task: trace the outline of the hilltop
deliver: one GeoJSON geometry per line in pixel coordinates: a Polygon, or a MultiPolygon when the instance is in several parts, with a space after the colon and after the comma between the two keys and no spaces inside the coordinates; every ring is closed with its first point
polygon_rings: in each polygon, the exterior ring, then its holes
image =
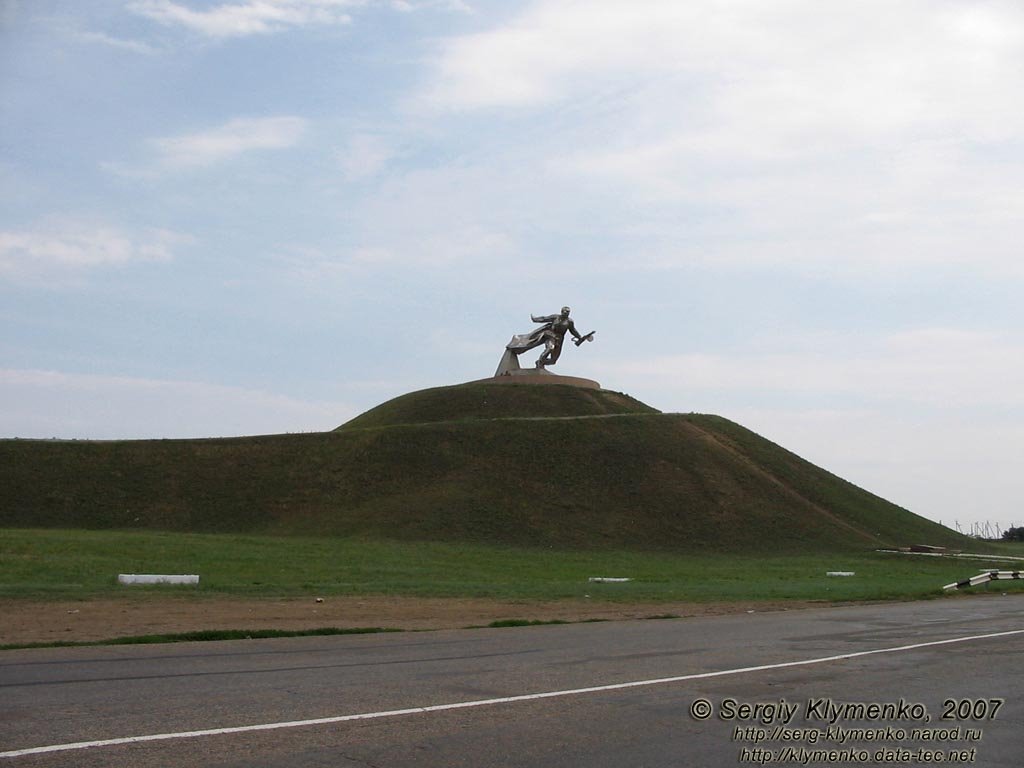
{"type": "Polygon", "coordinates": [[[495,383],[484,381],[453,386],[434,388],[406,394],[388,401],[352,419],[337,429],[389,426],[438,422],[506,418],[578,417],[621,414],[660,413],[655,409],[625,394],[601,389],[592,389],[563,385],[538,385],[495,383]]]}
{"type": "Polygon", "coordinates": [[[98,442],[0,441],[0,527],[104,528],[354,536],[422,541],[480,542],[599,549],[765,552],[844,551],[919,543],[963,547],[968,539],[850,484],[735,423],[714,415],[664,414],[624,394],[566,386],[474,383],[415,392],[385,403],[330,432],[223,439],[98,442]]]}

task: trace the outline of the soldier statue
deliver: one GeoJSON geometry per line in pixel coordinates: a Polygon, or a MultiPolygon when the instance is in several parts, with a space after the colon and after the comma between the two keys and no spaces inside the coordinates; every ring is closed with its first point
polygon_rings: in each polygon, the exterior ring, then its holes
{"type": "Polygon", "coordinates": [[[594,332],[582,335],[578,332],[570,315],[570,307],[562,307],[561,313],[543,316],[531,316],[532,322],[542,324],[529,333],[515,335],[506,346],[506,350],[495,376],[508,375],[515,370],[519,370],[518,355],[533,348],[543,345],[545,349],[536,362],[534,367],[541,373],[546,366],[555,364],[560,356],[565,334],[570,333],[574,338],[574,342],[578,347],[585,341],[593,341],[594,332]]]}

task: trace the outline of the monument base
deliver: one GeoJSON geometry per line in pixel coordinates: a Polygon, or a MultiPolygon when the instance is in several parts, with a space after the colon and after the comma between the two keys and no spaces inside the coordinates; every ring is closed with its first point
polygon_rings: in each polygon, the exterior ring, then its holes
{"type": "MultiPolygon", "coordinates": [[[[494,375],[491,379],[478,380],[479,382],[529,384],[561,384],[592,389],[601,389],[600,384],[593,380],[576,377],[563,376],[549,372],[544,366],[521,368],[519,361],[519,354],[545,343],[546,336],[514,335],[506,347],[494,375]]],[[[554,349],[552,364],[557,359],[561,346],[561,335],[558,335],[558,346],[549,348],[548,352],[554,349]]],[[[573,328],[573,332],[577,337],[576,346],[585,340],[590,342],[593,338],[594,331],[580,338],[573,328]]],[[[562,310],[565,317],[569,316],[567,307],[562,310]]],[[[551,321],[556,316],[550,316],[547,320],[551,321]]]]}
{"type": "Polygon", "coordinates": [[[593,389],[601,389],[600,384],[596,381],[584,378],[554,374],[544,369],[528,368],[517,369],[486,379],[478,380],[472,383],[524,384],[537,385],[558,384],[593,389]]]}

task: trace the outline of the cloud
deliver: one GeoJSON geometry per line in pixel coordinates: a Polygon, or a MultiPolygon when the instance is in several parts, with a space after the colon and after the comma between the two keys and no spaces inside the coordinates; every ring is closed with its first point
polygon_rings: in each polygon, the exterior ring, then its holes
{"type": "Polygon", "coordinates": [[[361,181],[372,177],[378,174],[396,154],[395,150],[388,141],[381,137],[373,134],[359,133],[350,138],[346,147],[336,153],[336,157],[345,179],[351,181],[361,181]]]}
{"type": "Polygon", "coordinates": [[[693,261],[755,262],[865,272],[943,263],[1022,275],[1017,246],[1024,203],[1019,181],[1024,169],[1015,147],[1024,126],[1024,111],[1015,95],[1024,72],[1024,9],[1011,2],[934,3],[929,0],[870,1],[839,5],[804,0],[768,4],[751,0],[649,0],[641,9],[626,0],[538,0],[495,28],[440,41],[430,73],[414,104],[434,116],[492,118],[545,127],[516,148],[519,163],[544,176],[549,188],[576,187],[581,204],[599,207],[607,227],[618,227],[666,267],[693,261]],[[700,238],[683,230],[684,217],[701,219],[700,238]],[[608,217],[607,199],[617,199],[628,216],[608,217]]]}
{"type": "Polygon", "coordinates": [[[422,10],[428,8],[440,8],[448,11],[466,13],[474,13],[473,8],[468,4],[462,0],[391,0],[390,6],[393,10],[404,13],[410,13],[422,10]]]}
{"type": "Polygon", "coordinates": [[[167,230],[157,229],[134,236],[112,227],[63,223],[55,226],[51,230],[41,229],[30,231],[0,231],[0,275],[22,279],[126,264],[132,262],[158,262],[172,260],[175,246],[190,242],[190,238],[167,230]]]}
{"type": "Polygon", "coordinates": [[[830,335],[806,341],[806,346],[797,353],[771,352],[752,354],[695,354],[664,356],[620,364],[622,371],[653,383],[689,391],[756,392],[758,397],[781,393],[802,398],[829,398],[836,402],[865,401],[911,404],[927,408],[952,407],[986,409],[1024,406],[1024,343],[993,334],[950,329],[921,329],[891,334],[880,339],[862,339],[830,335]]]}
{"type": "Polygon", "coordinates": [[[80,31],[73,34],[75,38],[87,43],[97,43],[106,46],[141,54],[150,55],[157,53],[157,49],[152,46],[140,41],[117,38],[100,32],[86,31],[80,31]]]}
{"type": "Polygon", "coordinates": [[[207,437],[330,430],[357,414],[350,406],[338,403],[305,401],[266,391],[210,383],[67,373],[47,370],[0,369],[0,436],[38,438],[121,439],[207,437]]]}
{"type": "MultiPolygon", "coordinates": [[[[514,173],[501,174],[492,168],[447,166],[417,169],[401,173],[381,174],[378,183],[344,212],[351,222],[346,232],[347,243],[331,250],[328,261],[338,260],[350,266],[371,266],[375,264],[400,264],[405,266],[446,267],[476,263],[492,265],[516,252],[516,238],[510,232],[509,222],[520,213],[515,210],[521,186],[514,173]]],[[[373,158],[371,162],[349,156],[349,173],[369,173],[383,159],[373,158]]]]}
{"type": "Polygon", "coordinates": [[[224,3],[201,10],[194,10],[189,6],[169,0],[138,0],[128,5],[129,10],[166,26],[179,26],[208,37],[219,38],[241,37],[279,32],[291,28],[340,25],[349,24],[352,20],[346,9],[364,4],[361,0],[249,0],[233,3],[224,3]]]}
{"type": "Polygon", "coordinates": [[[672,66],[685,46],[670,45],[673,28],[685,27],[686,18],[693,19],[695,3],[647,2],[639,13],[634,3],[591,0],[584,2],[535,2],[504,26],[494,30],[449,39],[442,44],[436,64],[435,81],[424,96],[437,106],[458,109],[497,107],[534,107],[579,94],[580,77],[597,85],[615,71],[643,72],[672,66]]]}
{"type": "Polygon", "coordinates": [[[842,132],[886,131],[934,119],[966,122],[980,130],[1013,136],[1013,127],[991,123],[994,108],[1020,125],[1020,113],[1013,105],[991,103],[989,97],[1013,84],[1023,55],[1024,12],[1013,4],[1001,2],[938,5],[927,0],[871,0],[839,8],[809,0],[767,4],[754,0],[677,2],[673,0],[650,0],[640,9],[630,0],[547,0],[533,3],[501,28],[445,40],[439,50],[433,86],[427,91],[438,106],[463,109],[497,106],[527,107],[583,97],[618,84],[638,85],[657,94],[676,93],[669,107],[684,107],[672,124],[688,124],[687,98],[700,99],[721,114],[802,136],[824,130],[842,132]],[[960,114],[963,99],[991,104],[983,113],[960,114]],[[690,91],[686,78],[709,77],[708,85],[690,91]]]}
{"type": "Polygon", "coordinates": [[[307,123],[304,119],[292,116],[261,118],[237,118],[217,127],[196,133],[155,139],[152,143],[158,152],[158,164],[164,168],[177,169],[203,167],[234,158],[245,153],[259,150],[282,149],[293,146],[299,141],[306,129],[307,123]]]}
{"type": "Polygon", "coordinates": [[[619,159],[628,148],[652,163],[682,153],[762,160],[833,149],[837,144],[874,142],[895,136],[928,139],[956,128],[962,137],[990,140],[1015,137],[1024,125],[1024,114],[1011,97],[1024,67],[1024,10],[1010,3],[935,4],[927,0],[868,1],[838,7],[809,0],[782,3],[654,0],[644,3],[642,12],[629,0],[588,0],[584,2],[536,2],[501,28],[445,40],[439,47],[432,80],[422,95],[424,102],[441,109],[538,108],[568,101],[596,109],[601,120],[615,119],[623,129],[619,159]]]}

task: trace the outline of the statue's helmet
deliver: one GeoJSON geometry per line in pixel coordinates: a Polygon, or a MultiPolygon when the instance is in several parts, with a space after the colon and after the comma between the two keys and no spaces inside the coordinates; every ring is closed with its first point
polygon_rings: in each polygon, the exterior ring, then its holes
{"type": "Polygon", "coordinates": [[[570,307],[566,306],[561,307],[561,314],[564,315],[568,315],[570,312],[570,307]]]}

